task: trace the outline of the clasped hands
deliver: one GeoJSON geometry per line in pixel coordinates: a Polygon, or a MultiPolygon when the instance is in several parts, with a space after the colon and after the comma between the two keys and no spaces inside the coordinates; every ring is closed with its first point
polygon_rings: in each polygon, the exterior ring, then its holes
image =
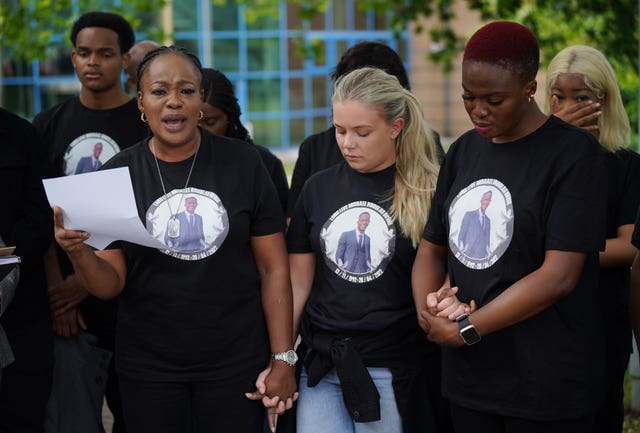
{"type": "Polygon", "coordinates": [[[268,367],[259,374],[255,383],[256,391],[244,393],[246,397],[251,400],[261,400],[267,410],[269,426],[272,432],[275,432],[277,423],[277,416],[282,414],[293,407],[293,402],[297,401],[298,395],[295,379],[295,367],[289,366],[283,362],[277,361],[271,363],[268,367]]]}
{"type": "Polygon", "coordinates": [[[455,319],[464,313],[469,314],[476,310],[477,306],[474,300],[467,304],[459,301],[456,295],[458,291],[458,287],[442,287],[436,292],[429,293],[426,302],[426,308],[420,311],[418,319],[421,327],[427,335],[427,338],[431,341],[442,346],[457,347],[462,346],[464,343],[459,334],[458,324],[456,323],[455,319]]]}

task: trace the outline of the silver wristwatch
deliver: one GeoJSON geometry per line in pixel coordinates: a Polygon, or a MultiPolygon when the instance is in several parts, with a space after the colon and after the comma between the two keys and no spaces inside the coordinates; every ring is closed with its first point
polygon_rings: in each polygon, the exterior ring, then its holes
{"type": "Polygon", "coordinates": [[[291,366],[295,366],[296,362],[298,361],[298,357],[295,351],[293,350],[289,350],[285,352],[275,353],[272,354],[272,360],[275,361],[282,361],[286,363],[287,365],[291,366]]]}

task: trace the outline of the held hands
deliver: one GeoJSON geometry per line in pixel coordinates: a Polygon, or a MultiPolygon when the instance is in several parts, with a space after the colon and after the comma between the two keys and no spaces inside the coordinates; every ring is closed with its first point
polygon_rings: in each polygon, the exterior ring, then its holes
{"type": "Polygon", "coordinates": [[[474,300],[468,305],[459,301],[456,296],[459,287],[447,287],[443,286],[437,292],[431,293],[427,296],[427,307],[420,312],[419,319],[420,325],[426,333],[429,340],[442,346],[457,347],[462,346],[464,343],[459,334],[459,326],[454,320],[463,313],[469,314],[476,310],[477,306],[474,300]]]}
{"type": "Polygon", "coordinates": [[[269,426],[272,432],[275,432],[277,423],[277,416],[292,408],[293,404],[298,398],[298,392],[296,391],[295,374],[295,367],[289,366],[282,362],[272,362],[266,369],[261,372],[255,382],[256,390],[244,395],[251,400],[262,400],[263,403],[267,410],[269,426]]]}
{"type": "MultiPolygon", "coordinates": [[[[431,314],[440,317],[447,317],[451,320],[455,320],[459,316],[464,313],[470,314],[472,307],[459,301],[456,296],[459,287],[455,286],[453,287],[441,287],[436,293],[430,293],[427,297],[427,307],[431,314]]],[[[474,307],[473,309],[475,310],[475,301],[472,300],[471,303],[474,307]]]]}
{"type": "Polygon", "coordinates": [[[602,112],[600,103],[589,100],[573,104],[567,103],[561,105],[556,95],[552,95],[551,100],[550,113],[560,118],[566,122],[585,129],[592,133],[597,137],[599,136],[599,131],[597,123],[597,119],[601,116],[602,112]]]}

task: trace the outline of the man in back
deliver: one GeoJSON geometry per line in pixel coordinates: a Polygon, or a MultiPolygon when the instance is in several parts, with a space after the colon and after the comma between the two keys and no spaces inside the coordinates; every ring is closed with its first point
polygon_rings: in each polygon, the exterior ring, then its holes
{"type": "MultiPolygon", "coordinates": [[[[100,140],[102,160],[106,161],[117,152],[144,139],[147,134],[147,126],[141,121],[136,99],[125,93],[121,80],[121,74],[130,61],[128,51],[134,43],[134,33],[129,23],[117,14],[101,12],[90,12],[83,15],[74,23],[70,36],[73,47],[71,60],[81,83],[80,94],[42,112],[36,116],[33,122],[48,149],[49,158],[56,176],[72,174],[81,158],[94,148],[96,141],[100,140]]],[[[116,300],[102,301],[90,296],[76,280],[73,269],[64,252],[52,244],[46,259],[50,301],[55,333],[61,338],[76,335],[79,325],[98,337],[98,346],[113,351],[115,335],[116,300]]],[[[105,393],[109,407],[114,416],[114,432],[123,432],[117,377],[111,361],[105,393]]]]}
{"type": "Polygon", "coordinates": [[[144,40],[135,44],[129,51],[129,63],[125,69],[127,74],[127,79],[126,83],[131,93],[135,95],[137,92],[137,70],[139,65],[146,54],[155,49],[160,47],[160,44],[150,40],[144,40]]]}

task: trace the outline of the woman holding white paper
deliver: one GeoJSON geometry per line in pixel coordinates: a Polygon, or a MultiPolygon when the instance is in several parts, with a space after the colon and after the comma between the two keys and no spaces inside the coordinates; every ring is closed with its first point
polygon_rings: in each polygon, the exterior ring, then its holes
{"type": "Polygon", "coordinates": [[[65,229],[60,208],[55,209],[55,238],[72,260],[77,275],[92,294],[106,299],[120,294],[116,347],[126,427],[128,432],[199,432],[222,431],[254,432],[262,429],[264,410],[261,403],[247,399],[243,393],[252,390],[258,373],[268,364],[270,351],[274,360],[266,381],[265,404],[282,413],[295,399],[294,368],[283,360],[292,343],[292,299],[284,237],[284,219],[275,190],[255,148],[245,143],[209,134],[196,127],[202,115],[201,67],[197,58],[181,48],[162,47],[147,54],[138,69],[138,101],[142,122],[147,122],[153,136],[124,151],[105,164],[104,168],[129,167],[139,215],[152,235],[164,242],[164,249],[154,249],[122,241],[103,251],[94,251],[85,244],[87,233],[65,229]]]}

